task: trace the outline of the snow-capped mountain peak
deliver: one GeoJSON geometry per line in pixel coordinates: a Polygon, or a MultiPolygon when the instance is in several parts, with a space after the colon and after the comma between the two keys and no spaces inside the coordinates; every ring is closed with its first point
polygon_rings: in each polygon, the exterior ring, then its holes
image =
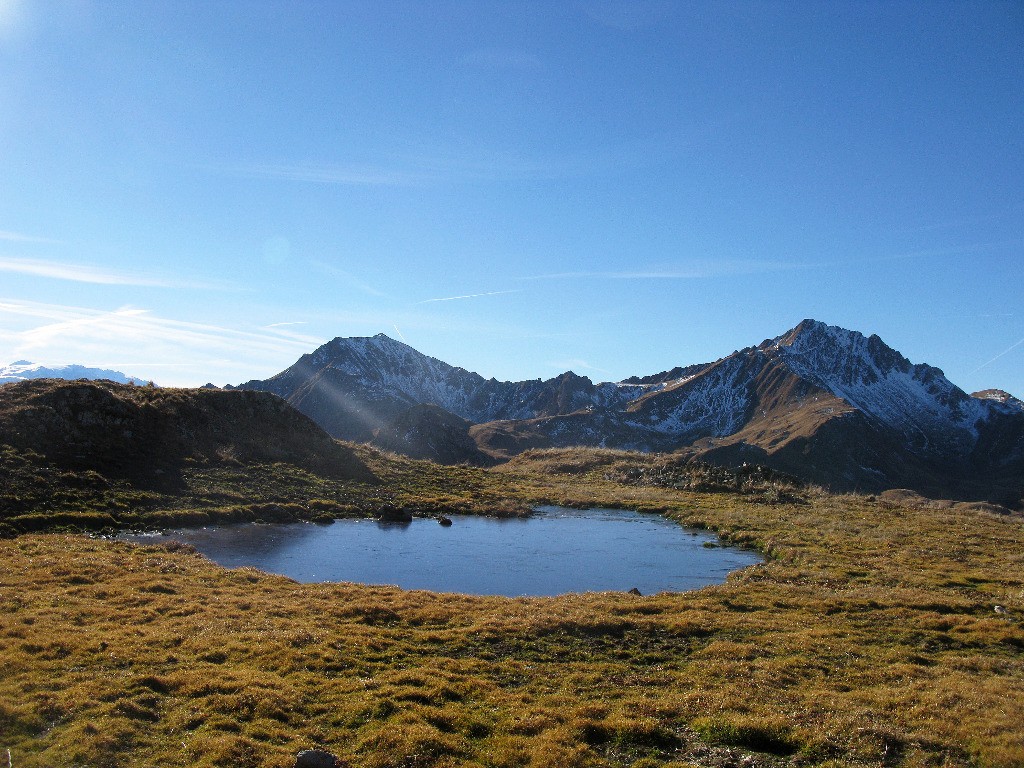
{"type": "Polygon", "coordinates": [[[30,362],[26,360],[20,360],[5,366],[0,366],[0,384],[34,379],[51,378],[71,380],[83,379],[96,380],[104,379],[124,384],[130,383],[139,384],[145,384],[146,380],[128,376],[120,371],[90,367],[77,364],[73,364],[61,366],[47,366],[30,362]]]}
{"type": "Polygon", "coordinates": [[[988,408],[983,401],[971,397],[950,382],[940,369],[924,364],[914,364],[888,346],[876,335],[869,336],[812,320],[805,320],[791,331],[774,340],[771,345],[788,367],[803,378],[841,398],[868,416],[904,433],[913,444],[922,449],[947,450],[951,442],[972,447],[976,423],[987,416],[988,408]]]}
{"type": "MultiPolygon", "coordinates": [[[[489,455],[506,457],[531,447],[589,445],[719,456],[718,460],[763,462],[843,488],[877,488],[896,481],[904,487],[957,477],[957,482],[988,488],[1013,481],[1019,456],[1024,458],[1024,403],[1004,393],[984,392],[972,397],[950,382],[939,368],[913,363],[877,337],[807,319],[784,334],[711,363],[672,368],[659,374],[600,384],[569,372],[545,381],[498,382],[431,357],[385,335],[333,339],[269,380],[248,382],[241,387],[277,392],[336,437],[366,442],[406,424],[409,409],[433,405],[472,424],[473,440],[489,455]]],[[[418,419],[419,429],[434,423],[452,428],[452,419],[418,419]]]]}

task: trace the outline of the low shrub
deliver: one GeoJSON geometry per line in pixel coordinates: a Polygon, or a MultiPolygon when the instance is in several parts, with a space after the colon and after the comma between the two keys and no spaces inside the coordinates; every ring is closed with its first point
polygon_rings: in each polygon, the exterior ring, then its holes
{"type": "Polygon", "coordinates": [[[720,715],[697,719],[690,726],[709,742],[718,745],[743,748],[783,756],[790,755],[797,751],[800,745],[794,737],[789,725],[782,721],[756,718],[748,715],[720,715]]]}

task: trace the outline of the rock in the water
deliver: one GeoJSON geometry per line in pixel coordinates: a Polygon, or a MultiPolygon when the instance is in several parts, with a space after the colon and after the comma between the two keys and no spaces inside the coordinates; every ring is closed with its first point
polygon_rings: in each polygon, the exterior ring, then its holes
{"type": "Polygon", "coordinates": [[[294,768],[337,768],[339,761],[334,755],[326,751],[318,749],[302,750],[296,756],[294,768]]]}
{"type": "Polygon", "coordinates": [[[438,518],[438,522],[441,526],[445,527],[449,527],[453,524],[452,520],[446,517],[442,516],[438,518]]]}
{"type": "Polygon", "coordinates": [[[382,522],[391,523],[411,523],[413,519],[412,511],[407,509],[395,508],[384,508],[378,514],[378,520],[382,522]]]}

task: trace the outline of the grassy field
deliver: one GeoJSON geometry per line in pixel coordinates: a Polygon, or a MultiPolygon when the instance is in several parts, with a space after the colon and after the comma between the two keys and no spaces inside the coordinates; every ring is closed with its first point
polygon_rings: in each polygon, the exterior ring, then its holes
{"type": "Polygon", "coordinates": [[[32,487],[73,487],[30,461],[15,473],[21,507],[7,506],[7,534],[33,529],[24,517],[35,514],[76,526],[76,515],[108,515],[94,526],[281,516],[259,506],[270,504],[300,519],[389,508],[515,513],[537,503],[622,506],[665,514],[765,552],[768,562],[733,575],[726,584],[689,593],[646,596],[606,593],[523,599],[445,595],[345,584],[303,585],[248,569],[228,571],[177,545],[137,546],[67,533],[28,533],[0,540],[0,755],[10,748],[13,766],[290,766],[300,748],[325,747],[353,767],[515,766],[987,766],[1024,766],[1024,518],[973,509],[909,509],[858,496],[832,496],[797,487],[784,478],[674,468],[663,460],[597,451],[535,453],[494,470],[443,467],[363,452],[376,484],[329,481],[289,467],[195,466],[184,473],[185,492],[142,491],[89,477],[44,508],[32,507],[32,487]]]}

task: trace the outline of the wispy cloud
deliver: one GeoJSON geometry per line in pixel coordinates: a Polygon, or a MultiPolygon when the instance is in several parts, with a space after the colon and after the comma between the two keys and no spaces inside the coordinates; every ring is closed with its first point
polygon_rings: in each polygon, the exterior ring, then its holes
{"type": "Polygon", "coordinates": [[[133,364],[132,375],[148,376],[146,369],[175,365],[180,380],[160,383],[197,384],[219,376],[237,376],[237,370],[250,371],[252,375],[269,375],[291,363],[298,355],[323,342],[321,338],[287,332],[275,332],[262,329],[233,328],[161,317],[143,308],[125,307],[107,311],[79,307],[2,299],[0,303],[0,350],[14,359],[23,358],[43,362],[88,362],[116,369],[128,360],[133,364]]]}
{"type": "Polygon", "coordinates": [[[575,371],[579,370],[590,371],[606,375],[610,375],[610,371],[595,366],[582,359],[575,358],[564,361],[551,363],[551,367],[562,371],[575,371]]]}
{"type": "Polygon", "coordinates": [[[481,48],[470,52],[462,58],[463,63],[480,68],[515,71],[519,72],[540,70],[543,66],[542,60],[536,55],[524,50],[505,48],[481,48]]]}
{"type": "Polygon", "coordinates": [[[917,232],[962,228],[984,225],[1007,218],[1009,216],[1018,216],[1024,205],[1018,203],[1005,206],[996,211],[970,216],[957,216],[939,220],[913,227],[906,231],[917,232]]]}
{"type": "Polygon", "coordinates": [[[913,251],[876,256],[855,260],[859,262],[874,262],[908,260],[935,257],[946,257],[980,252],[1010,246],[1019,246],[1024,245],[1024,240],[1018,238],[998,241],[973,243],[937,248],[921,249],[913,251]]]}
{"type": "Polygon", "coordinates": [[[71,264],[18,257],[0,256],[0,272],[8,272],[55,279],[93,284],[168,287],[178,285],[172,281],[143,275],[124,272],[117,272],[86,265],[71,264]]]}
{"type": "Polygon", "coordinates": [[[248,165],[206,166],[210,170],[236,176],[321,184],[351,186],[417,186],[430,181],[431,177],[427,173],[360,164],[345,165],[317,164],[257,163],[248,165]]]}
{"type": "Polygon", "coordinates": [[[640,163],[650,163],[653,154],[652,142],[615,148],[591,155],[577,155],[553,152],[547,155],[529,155],[498,149],[460,146],[454,148],[414,147],[364,161],[307,160],[275,162],[208,163],[197,167],[208,172],[245,178],[346,186],[413,187],[453,184],[549,180],[603,173],[640,163]]]}
{"type": "Polygon", "coordinates": [[[580,5],[581,9],[588,17],[602,25],[626,32],[634,32],[660,23],[672,13],[675,5],[665,0],[590,0],[580,5]]]}
{"type": "Polygon", "coordinates": [[[518,290],[504,290],[502,291],[495,291],[472,294],[455,296],[428,299],[417,302],[414,304],[423,304],[439,302],[444,302],[484,297],[491,296],[502,295],[521,292],[518,290]]]}
{"type": "Polygon", "coordinates": [[[601,279],[612,280],[693,280],[803,270],[829,269],[858,264],[944,257],[980,252],[997,248],[1024,244],[1023,240],[1008,240],[920,250],[851,259],[847,262],[817,261],[797,261],[744,259],[688,260],[675,265],[642,267],[618,270],[581,270],[521,276],[520,280],[601,279]]]}
{"type": "Polygon", "coordinates": [[[237,291],[239,287],[234,284],[211,281],[191,281],[128,271],[116,271],[90,265],[76,264],[29,258],[0,255],[0,272],[14,273],[39,277],[91,284],[207,290],[237,291]]]}
{"type": "Polygon", "coordinates": [[[53,321],[20,333],[21,344],[19,350],[26,351],[45,346],[55,339],[65,340],[75,335],[96,339],[126,343],[133,339],[148,341],[156,340],[182,344],[193,344],[205,349],[232,350],[235,344],[242,343],[248,350],[278,350],[284,347],[304,346],[320,340],[315,337],[283,338],[278,334],[270,336],[264,333],[159,317],[148,310],[129,306],[110,311],[105,311],[66,306],[12,301],[0,301],[0,314],[6,313],[53,321]]]}
{"type": "MultiPolygon", "coordinates": [[[[61,241],[53,239],[4,230],[0,230],[0,241],[27,243],[56,244],[60,243],[61,241]]],[[[0,6],[3,5],[4,0],[0,0],[0,6]]]]}
{"type": "Polygon", "coordinates": [[[303,344],[314,345],[318,345],[322,342],[318,337],[314,337],[292,329],[295,326],[307,325],[307,321],[296,321],[294,322],[281,322],[267,325],[262,327],[262,329],[272,334],[276,337],[293,340],[303,344]]]}

